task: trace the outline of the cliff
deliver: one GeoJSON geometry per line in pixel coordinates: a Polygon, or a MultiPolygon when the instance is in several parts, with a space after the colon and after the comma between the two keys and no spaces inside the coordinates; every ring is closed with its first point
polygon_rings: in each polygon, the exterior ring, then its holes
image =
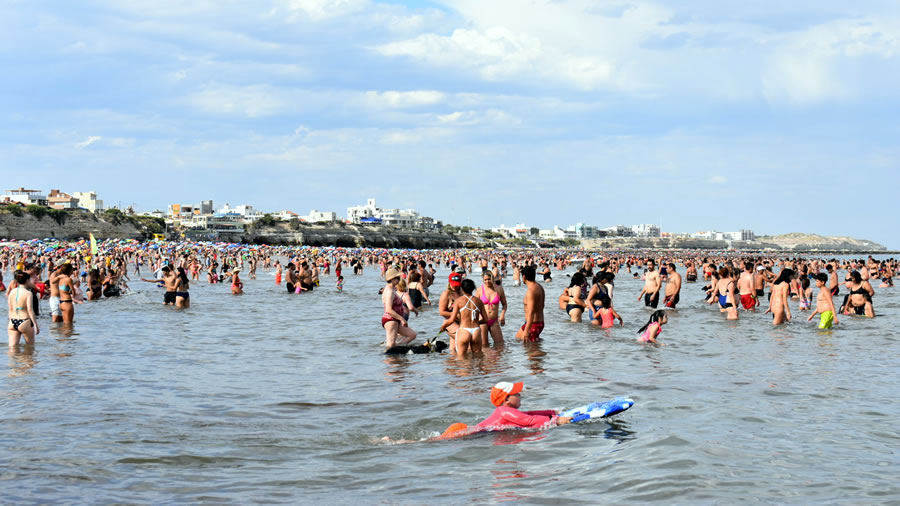
{"type": "Polygon", "coordinates": [[[454,235],[427,231],[401,229],[387,226],[375,226],[339,224],[327,226],[321,225],[308,225],[295,222],[280,222],[265,226],[258,224],[249,227],[242,233],[219,234],[220,241],[260,244],[326,246],[423,249],[464,247],[473,245],[454,235]]]}
{"type": "Polygon", "coordinates": [[[759,237],[758,240],[774,244],[783,250],[802,251],[843,251],[866,252],[887,251],[886,247],[875,242],[847,237],[832,237],[813,234],[791,233],[780,235],[759,237]]]}
{"type": "Polygon", "coordinates": [[[99,216],[86,211],[69,211],[43,215],[33,214],[22,207],[16,212],[4,207],[0,212],[0,237],[16,240],[28,240],[38,238],[53,238],[71,240],[88,237],[91,233],[99,240],[109,238],[141,239],[149,237],[150,233],[146,226],[136,219],[129,219],[118,213],[110,213],[99,216]]]}
{"type": "Polygon", "coordinates": [[[581,245],[587,249],[680,249],[721,250],[730,248],[738,250],[757,251],[767,250],[803,252],[879,252],[888,250],[884,246],[874,242],[843,237],[828,237],[809,234],[792,233],[783,235],[757,237],[755,241],[724,241],[683,238],[648,238],[618,237],[584,240],[581,245]]]}

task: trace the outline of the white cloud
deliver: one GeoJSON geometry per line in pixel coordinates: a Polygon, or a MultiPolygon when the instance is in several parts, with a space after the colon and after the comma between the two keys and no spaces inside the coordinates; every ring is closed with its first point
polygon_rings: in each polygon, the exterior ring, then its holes
{"type": "Polygon", "coordinates": [[[76,148],[81,149],[85,148],[103,139],[101,136],[89,136],[85,141],[74,144],[76,148]]]}
{"type": "Polygon", "coordinates": [[[381,92],[373,91],[369,91],[365,93],[366,102],[375,107],[406,108],[437,104],[445,100],[446,94],[442,92],[430,90],[406,91],[387,91],[381,92]]]}
{"type": "Polygon", "coordinates": [[[320,21],[342,16],[362,11],[372,6],[368,0],[282,0],[278,2],[285,10],[289,12],[289,20],[292,21],[296,20],[298,16],[303,16],[315,21],[320,21]]]}
{"type": "Polygon", "coordinates": [[[276,115],[282,111],[287,105],[278,89],[268,85],[237,86],[214,84],[188,95],[184,100],[191,106],[206,113],[230,115],[240,115],[252,118],[276,115]]]}
{"type": "Polygon", "coordinates": [[[711,183],[718,184],[723,184],[727,182],[727,178],[723,176],[719,175],[716,175],[709,178],[709,182],[711,183]]]}

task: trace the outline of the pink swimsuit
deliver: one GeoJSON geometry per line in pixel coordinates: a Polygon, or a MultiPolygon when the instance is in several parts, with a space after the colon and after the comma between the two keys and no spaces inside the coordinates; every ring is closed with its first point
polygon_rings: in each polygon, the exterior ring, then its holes
{"type": "Polygon", "coordinates": [[[517,409],[507,406],[500,406],[486,419],[478,424],[477,427],[482,428],[489,428],[499,430],[513,428],[539,428],[556,419],[556,413],[552,410],[543,410],[522,412],[517,409]]]}
{"type": "MultiPolygon", "coordinates": [[[[647,328],[644,332],[639,338],[638,341],[643,342],[651,342],[650,335],[651,329],[655,326],[659,327],[661,325],[657,322],[652,322],[654,323],[649,324],[647,328]]],[[[662,330],[660,327],[657,333],[657,338],[661,334],[662,330]]]]}
{"type": "MultiPolygon", "coordinates": [[[[489,299],[486,295],[484,286],[482,286],[480,298],[483,303],[487,306],[497,306],[500,302],[500,295],[495,293],[494,299],[489,299]]],[[[499,321],[496,319],[487,319],[487,325],[489,328],[499,321]]]]}

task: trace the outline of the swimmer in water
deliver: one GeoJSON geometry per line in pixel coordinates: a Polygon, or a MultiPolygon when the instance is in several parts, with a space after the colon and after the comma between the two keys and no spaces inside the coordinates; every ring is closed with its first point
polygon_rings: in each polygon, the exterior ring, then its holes
{"type": "Polygon", "coordinates": [[[656,310],[651,315],[647,323],[638,330],[639,337],[637,340],[640,342],[648,342],[654,344],[660,344],[664,346],[666,344],[657,342],[657,338],[662,331],[661,326],[667,323],[667,313],[663,310],[656,310]]]}

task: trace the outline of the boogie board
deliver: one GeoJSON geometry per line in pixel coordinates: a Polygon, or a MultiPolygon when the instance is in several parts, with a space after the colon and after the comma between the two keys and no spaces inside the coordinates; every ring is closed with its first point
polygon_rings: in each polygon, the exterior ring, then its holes
{"type": "Polygon", "coordinates": [[[620,413],[628,409],[634,405],[634,399],[620,397],[608,401],[596,402],[561,412],[559,416],[572,417],[571,423],[578,423],[610,416],[620,413]]]}

